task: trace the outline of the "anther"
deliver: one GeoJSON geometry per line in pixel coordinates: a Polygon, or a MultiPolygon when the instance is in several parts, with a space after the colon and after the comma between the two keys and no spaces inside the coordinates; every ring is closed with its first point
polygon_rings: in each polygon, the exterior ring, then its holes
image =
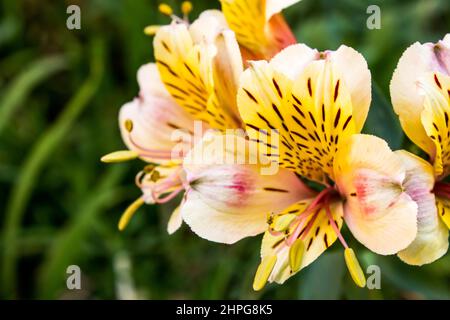
{"type": "Polygon", "coordinates": [[[265,285],[275,265],[277,260],[277,255],[272,255],[274,256],[269,256],[263,257],[260,264],[257,269],[254,280],[253,284],[253,288],[256,292],[257,291],[261,290],[265,285]]]}
{"type": "Polygon", "coordinates": [[[183,1],[182,5],[181,6],[181,10],[184,16],[187,17],[188,14],[192,11],[193,7],[192,3],[189,1],[183,1]]]}
{"type": "Polygon", "coordinates": [[[153,170],[151,173],[150,179],[152,182],[156,182],[160,179],[161,175],[160,177],[160,172],[156,170],[153,170]]]}
{"type": "Polygon", "coordinates": [[[126,119],[124,123],[125,129],[128,131],[126,132],[131,132],[133,129],[133,124],[132,120],[128,119],[127,120],[126,119]]]}
{"type": "Polygon", "coordinates": [[[125,211],[121,217],[118,224],[118,230],[123,231],[135,213],[144,203],[144,198],[140,197],[131,204],[125,211]]]}
{"type": "Polygon", "coordinates": [[[173,15],[173,11],[171,7],[167,4],[163,3],[159,5],[158,10],[163,14],[170,17],[173,15]]]}
{"type": "Polygon", "coordinates": [[[345,261],[348,269],[353,280],[357,286],[361,287],[365,287],[366,283],[366,281],[365,276],[354,252],[351,248],[346,248],[344,252],[345,261]]]}
{"type": "Polygon", "coordinates": [[[144,33],[149,36],[154,36],[160,28],[160,26],[156,25],[150,25],[144,28],[144,33]]]}
{"type": "Polygon", "coordinates": [[[301,267],[305,250],[304,240],[298,238],[292,245],[289,250],[289,261],[290,267],[293,273],[299,271],[301,267]]]}
{"type": "Polygon", "coordinates": [[[107,163],[115,163],[133,160],[139,157],[139,155],[137,152],[130,150],[123,150],[119,151],[116,151],[103,156],[101,159],[102,162],[107,163]]]}

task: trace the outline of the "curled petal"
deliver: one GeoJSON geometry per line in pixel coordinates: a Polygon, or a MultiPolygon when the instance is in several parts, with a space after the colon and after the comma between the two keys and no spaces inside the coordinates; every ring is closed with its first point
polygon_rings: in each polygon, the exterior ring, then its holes
{"type": "Polygon", "coordinates": [[[405,190],[418,205],[418,213],[417,218],[418,232],[414,241],[405,249],[398,253],[399,258],[408,264],[419,265],[430,263],[438,259],[446,253],[448,249],[448,230],[438,216],[435,200],[435,196],[431,193],[434,185],[433,167],[427,162],[420,158],[405,151],[398,151],[395,153],[400,156],[406,168],[406,178],[404,184],[405,190]]]}
{"type": "Polygon", "coordinates": [[[343,143],[336,155],[334,163],[335,180],[342,195],[346,197],[346,202],[344,208],[344,215],[346,223],[353,234],[361,243],[376,253],[386,255],[395,253],[406,248],[414,239],[417,233],[417,213],[418,205],[405,190],[404,182],[406,174],[406,169],[400,157],[392,152],[385,141],[374,136],[357,134],[351,137],[343,143]]]}

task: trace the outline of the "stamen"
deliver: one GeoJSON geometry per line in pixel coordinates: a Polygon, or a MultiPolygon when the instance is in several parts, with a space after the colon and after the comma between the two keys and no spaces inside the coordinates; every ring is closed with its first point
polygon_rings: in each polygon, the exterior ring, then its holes
{"type": "Polygon", "coordinates": [[[290,267],[293,273],[294,273],[300,270],[305,250],[305,248],[304,241],[301,239],[297,239],[290,248],[289,253],[289,259],[290,267]]]}
{"type": "Polygon", "coordinates": [[[274,256],[267,256],[263,258],[260,264],[257,269],[254,280],[253,284],[253,288],[256,292],[257,291],[261,290],[265,285],[275,265],[277,260],[277,255],[272,255],[274,256]]]}
{"type": "Polygon", "coordinates": [[[149,36],[154,36],[161,27],[162,26],[154,25],[150,25],[144,28],[144,33],[149,36]]]}
{"type": "Polygon", "coordinates": [[[329,201],[328,200],[325,206],[325,207],[328,218],[333,229],[340,241],[344,247],[344,248],[348,249],[348,246],[340,231],[338,226],[336,224],[331,212],[329,201]]]}
{"type": "Polygon", "coordinates": [[[167,4],[165,3],[161,3],[158,8],[159,11],[163,14],[169,17],[171,17],[173,15],[173,11],[171,7],[167,4]]]}
{"type": "Polygon", "coordinates": [[[136,148],[140,150],[140,152],[138,156],[165,160],[172,160],[172,158],[179,159],[179,157],[175,157],[170,150],[163,150],[149,149],[142,146],[137,143],[133,138],[131,134],[129,134],[128,137],[131,144],[136,148]]]}
{"type": "Polygon", "coordinates": [[[191,11],[192,11],[193,7],[192,3],[189,1],[183,1],[182,5],[181,6],[181,10],[183,14],[185,19],[187,19],[188,16],[191,11]]]}
{"type": "Polygon", "coordinates": [[[117,163],[126,161],[133,160],[139,157],[139,155],[137,152],[130,150],[122,150],[120,151],[116,151],[103,156],[101,159],[101,162],[108,163],[117,163]]]}
{"type": "Polygon", "coordinates": [[[346,248],[344,252],[345,261],[348,269],[353,280],[357,286],[361,287],[365,287],[366,283],[365,275],[364,274],[358,261],[354,252],[351,248],[346,248]]]}
{"type": "Polygon", "coordinates": [[[143,198],[141,197],[140,197],[131,204],[125,211],[122,215],[119,221],[118,226],[119,231],[123,231],[137,210],[145,203],[143,198]]]}
{"type": "Polygon", "coordinates": [[[155,199],[155,203],[162,204],[167,202],[171,200],[177,196],[183,189],[185,188],[181,187],[172,192],[166,196],[162,198],[159,198],[155,199]]]}

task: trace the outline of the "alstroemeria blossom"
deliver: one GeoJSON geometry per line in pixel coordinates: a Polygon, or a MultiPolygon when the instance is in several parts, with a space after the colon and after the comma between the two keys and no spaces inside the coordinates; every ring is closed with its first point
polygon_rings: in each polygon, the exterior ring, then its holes
{"type": "Polygon", "coordinates": [[[434,194],[432,199],[425,202],[426,210],[419,211],[418,222],[419,233],[416,240],[405,250],[399,253],[399,257],[408,264],[420,265],[432,262],[441,257],[448,250],[448,228],[450,228],[450,186],[442,181],[450,174],[450,131],[449,127],[450,105],[450,35],[446,35],[444,39],[435,44],[431,43],[415,43],[404,52],[393,75],[390,86],[391,96],[394,109],[398,115],[403,129],[410,139],[427,153],[433,166],[422,163],[420,173],[428,172],[428,178],[423,181],[432,189],[434,194]]]}
{"type": "Polygon", "coordinates": [[[266,280],[282,283],[290,276],[312,262],[339,238],[345,249],[345,259],[351,274],[358,286],[365,286],[365,280],[353,251],[348,246],[339,231],[345,220],[356,239],[378,254],[394,254],[408,246],[417,235],[417,204],[408,193],[406,186],[406,169],[399,157],[394,154],[383,140],[372,136],[358,135],[366,118],[370,102],[370,73],[363,57],[353,49],[342,45],[337,51],[318,52],[303,45],[294,45],[282,51],[269,62],[264,61],[252,62],[242,76],[238,96],[238,106],[251,141],[256,141],[261,148],[270,148],[265,154],[273,161],[277,161],[282,168],[288,169],[306,178],[323,184],[325,188],[314,197],[299,202],[272,216],[262,244],[262,263],[256,274],[254,288],[259,290],[266,280]]]}
{"type": "MultiPolygon", "coordinates": [[[[239,77],[243,69],[242,60],[238,45],[231,30],[227,29],[225,21],[220,21],[221,12],[212,10],[205,12],[192,24],[174,17],[171,24],[157,29],[154,41],[154,49],[156,64],[143,65],[137,74],[140,88],[139,96],[122,107],[119,116],[119,124],[124,142],[130,150],[113,153],[102,159],[107,162],[132,159],[137,157],[149,163],[136,177],[136,184],[142,189],[143,195],[126,210],[119,223],[119,229],[123,229],[137,209],[144,203],[163,203],[172,199],[184,190],[182,159],[208,128],[217,129],[236,128],[241,126],[241,121],[238,113],[235,99],[239,77]],[[201,121],[201,127],[197,131],[195,120],[201,121]]],[[[179,210],[176,210],[169,222],[169,233],[175,231],[180,222],[179,210]]],[[[164,7],[164,11],[170,10],[164,7]]]]}
{"type": "Polygon", "coordinates": [[[221,0],[222,7],[222,11],[230,27],[236,34],[237,39],[243,50],[243,55],[249,59],[269,59],[286,47],[297,42],[289,27],[286,23],[281,12],[284,9],[300,1],[301,0],[255,0],[251,1],[241,0],[221,0]]]}

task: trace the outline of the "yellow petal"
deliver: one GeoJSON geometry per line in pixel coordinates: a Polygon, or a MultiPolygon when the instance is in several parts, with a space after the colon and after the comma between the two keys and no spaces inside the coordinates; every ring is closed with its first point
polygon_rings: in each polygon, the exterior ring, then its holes
{"type": "Polygon", "coordinates": [[[356,285],[362,288],[366,286],[366,281],[365,276],[358,261],[354,252],[352,248],[346,248],[344,252],[346,264],[352,278],[356,285]]]}
{"type": "Polygon", "coordinates": [[[450,228],[450,200],[448,199],[443,198],[439,197],[436,197],[436,202],[438,214],[439,216],[447,227],[449,230],[450,228]]]}
{"type": "Polygon", "coordinates": [[[433,142],[435,147],[434,168],[436,177],[446,177],[450,172],[450,97],[450,77],[437,72],[436,73],[428,74],[425,79],[419,83],[423,89],[425,96],[421,118],[423,126],[427,134],[433,142]]]}
{"type": "Polygon", "coordinates": [[[270,256],[262,258],[262,260],[260,264],[257,269],[254,280],[253,284],[253,288],[256,292],[257,291],[261,290],[265,285],[274,267],[277,260],[277,258],[274,254],[274,256],[270,256]]]}
{"type": "Polygon", "coordinates": [[[117,151],[110,153],[106,155],[101,158],[101,161],[107,163],[114,163],[127,161],[132,160],[138,158],[139,154],[137,152],[129,150],[120,150],[122,151],[117,151]]]}
{"type": "Polygon", "coordinates": [[[292,245],[290,248],[289,253],[289,258],[290,266],[292,270],[292,272],[296,272],[300,270],[305,250],[305,245],[302,239],[297,239],[292,245]]]}
{"type": "Polygon", "coordinates": [[[185,24],[173,24],[173,25],[161,27],[158,31],[154,39],[154,50],[155,58],[160,74],[162,81],[176,102],[197,119],[202,120],[207,120],[206,110],[206,106],[209,95],[207,87],[208,83],[205,83],[204,74],[201,74],[200,66],[202,58],[194,48],[194,44],[187,28],[185,24]]]}
{"type": "Polygon", "coordinates": [[[235,128],[236,124],[234,116],[229,109],[220,107],[222,102],[218,100],[215,92],[213,72],[213,60],[217,52],[216,48],[212,43],[203,42],[199,44],[195,43],[186,25],[182,24],[173,24],[159,29],[154,40],[154,45],[155,59],[163,82],[167,89],[178,104],[182,107],[196,119],[203,121],[218,129],[235,128]]]}
{"type": "Polygon", "coordinates": [[[326,60],[310,62],[293,82],[264,61],[253,63],[251,67],[246,70],[241,78],[241,86],[238,93],[238,106],[251,140],[259,142],[260,148],[270,154],[270,158],[279,162],[282,167],[292,170],[309,179],[321,182],[326,181],[326,175],[333,176],[332,168],[334,156],[339,144],[356,131],[352,113],[351,97],[345,85],[336,72],[331,62],[326,60]]]}

